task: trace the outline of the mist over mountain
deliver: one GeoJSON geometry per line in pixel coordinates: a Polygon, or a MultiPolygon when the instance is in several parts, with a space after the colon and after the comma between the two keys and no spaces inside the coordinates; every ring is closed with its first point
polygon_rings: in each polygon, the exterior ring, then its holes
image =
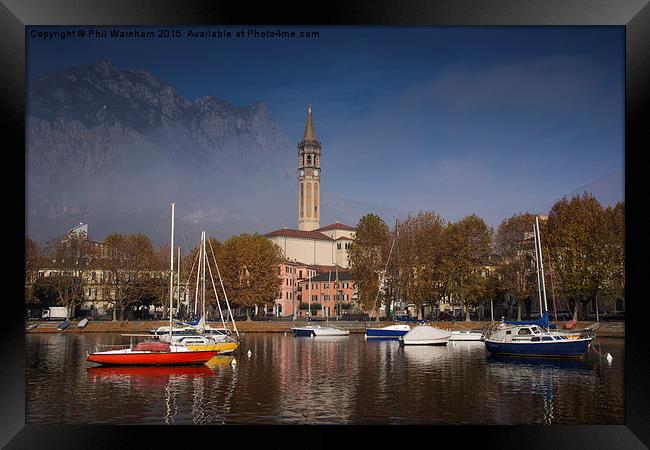
{"type": "MultiPolygon", "coordinates": [[[[266,232],[283,226],[296,227],[296,138],[290,139],[269,116],[265,104],[258,102],[242,108],[215,97],[205,97],[192,101],[178,95],[172,85],[142,70],[118,69],[109,61],[101,60],[94,64],[71,68],[34,79],[29,85],[26,124],[27,197],[26,202],[27,235],[39,242],[47,242],[80,222],[89,223],[91,237],[101,239],[109,232],[145,232],[159,245],[169,239],[169,202],[176,201],[176,224],[184,240],[195,242],[201,229],[221,239],[243,232],[266,232]]],[[[356,211],[359,206],[335,195],[328,195],[325,186],[322,204],[322,220],[337,219],[354,224],[365,211],[356,211]]],[[[375,210],[383,209],[374,205],[365,205],[375,210]]]]}

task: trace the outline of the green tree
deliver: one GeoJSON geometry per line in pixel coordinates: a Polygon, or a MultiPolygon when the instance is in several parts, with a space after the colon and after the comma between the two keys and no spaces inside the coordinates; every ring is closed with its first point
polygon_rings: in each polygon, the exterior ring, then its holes
{"type": "Polygon", "coordinates": [[[534,294],[536,287],[536,275],[534,257],[534,246],[532,236],[532,226],[535,221],[535,216],[529,213],[516,214],[504,220],[498,227],[495,238],[495,245],[497,253],[501,256],[497,269],[504,291],[517,302],[517,319],[522,320],[522,306],[527,298],[534,294]]]}
{"type": "Polygon", "coordinates": [[[278,266],[282,261],[281,249],[263,236],[258,234],[242,234],[228,239],[216,256],[229,300],[239,307],[246,308],[247,314],[247,320],[251,320],[251,308],[256,306],[273,305],[277,293],[282,281],[278,274],[278,266]]]}
{"type": "Polygon", "coordinates": [[[453,301],[457,301],[461,303],[465,312],[465,320],[470,321],[468,305],[476,305],[485,295],[487,279],[484,275],[485,267],[488,263],[491,249],[491,230],[481,218],[473,214],[457,222],[448,224],[444,231],[443,244],[443,251],[442,276],[448,297],[453,301]]]}
{"type": "MultiPolygon", "coordinates": [[[[383,298],[379,298],[380,292],[380,278],[383,274],[389,252],[390,238],[389,228],[380,217],[374,214],[367,214],[360,219],[356,227],[354,238],[348,255],[351,278],[355,281],[360,302],[366,310],[380,307],[383,298]],[[377,298],[380,304],[376,304],[377,298]]],[[[376,318],[379,319],[379,313],[376,318]]]]}

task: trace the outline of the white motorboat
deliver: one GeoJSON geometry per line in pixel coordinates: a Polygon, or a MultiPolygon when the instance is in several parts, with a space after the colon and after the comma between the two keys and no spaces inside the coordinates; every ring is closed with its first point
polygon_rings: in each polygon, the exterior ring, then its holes
{"type": "Polygon", "coordinates": [[[427,325],[420,325],[415,327],[410,331],[400,338],[400,343],[404,345],[447,345],[451,335],[450,331],[437,328],[427,325]]]}
{"type": "Polygon", "coordinates": [[[458,330],[456,331],[452,331],[449,340],[452,341],[482,341],[483,337],[483,330],[458,330]]]}
{"type": "Polygon", "coordinates": [[[291,328],[291,329],[295,336],[299,337],[300,336],[312,337],[321,336],[348,336],[350,332],[346,330],[340,328],[328,326],[312,325],[301,327],[295,327],[291,328]]]}

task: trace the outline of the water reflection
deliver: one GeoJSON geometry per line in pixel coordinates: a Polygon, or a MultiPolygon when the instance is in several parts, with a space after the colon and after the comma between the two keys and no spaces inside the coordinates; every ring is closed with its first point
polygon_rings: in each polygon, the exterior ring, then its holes
{"type": "Polygon", "coordinates": [[[97,344],[117,344],[125,340],[118,335],[34,335],[26,335],[26,419],[28,423],[205,424],[262,423],[295,424],[368,424],[408,423],[421,424],[450,423],[492,424],[624,423],[624,349],[622,340],[602,340],[601,353],[610,352],[614,357],[611,366],[593,351],[580,360],[509,357],[489,355],[481,342],[456,342],[447,346],[401,346],[395,341],[364,341],[363,336],[302,338],[279,334],[248,334],[243,336],[241,348],[235,355],[213,358],[206,366],[154,367],[88,367],[83,350],[97,344]]]}

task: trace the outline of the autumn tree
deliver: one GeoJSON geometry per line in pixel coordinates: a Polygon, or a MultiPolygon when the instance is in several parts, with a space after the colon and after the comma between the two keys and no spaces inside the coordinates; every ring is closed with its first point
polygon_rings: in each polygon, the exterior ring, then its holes
{"type": "Polygon", "coordinates": [[[38,254],[38,245],[32,240],[26,237],[25,242],[25,303],[34,303],[39,301],[34,295],[34,287],[36,279],[36,272],[38,268],[39,255],[38,254]]]}
{"type": "Polygon", "coordinates": [[[395,256],[395,264],[396,270],[392,271],[396,279],[394,284],[398,291],[402,292],[404,301],[415,303],[418,313],[418,317],[422,319],[424,304],[432,304],[440,300],[444,291],[442,280],[443,239],[444,221],[435,211],[419,211],[416,215],[410,214],[396,225],[397,246],[399,250],[395,256]]]}
{"type": "Polygon", "coordinates": [[[278,266],[282,260],[281,249],[263,236],[258,234],[242,234],[230,238],[224,242],[223,248],[217,259],[229,300],[239,307],[246,308],[247,314],[247,320],[251,320],[251,308],[258,306],[269,306],[273,304],[282,280],[278,275],[278,266]]]}
{"type": "MultiPolygon", "coordinates": [[[[379,298],[380,292],[380,278],[383,274],[388,256],[390,243],[390,237],[389,228],[380,217],[374,214],[367,214],[360,219],[356,227],[353,242],[348,255],[351,278],[356,282],[360,302],[367,311],[377,307],[376,300],[381,303],[385,299],[379,298]]],[[[379,313],[376,318],[379,319],[379,313]]]]}
{"type": "Polygon", "coordinates": [[[450,299],[461,303],[465,312],[465,320],[470,321],[468,306],[477,304],[484,297],[487,280],[484,275],[485,267],[489,260],[491,239],[491,230],[481,218],[473,214],[457,222],[448,224],[444,231],[443,240],[442,277],[446,292],[450,299]]]}
{"type": "Polygon", "coordinates": [[[611,288],[615,286],[622,292],[624,273],[624,211],[623,204],[618,205],[607,212],[592,194],[586,192],[581,195],[575,195],[570,200],[565,197],[555,203],[550,211],[548,220],[542,230],[542,243],[550,246],[554,272],[561,291],[573,305],[573,318],[577,320],[579,312],[585,317],[585,308],[588,303],[593,301],[600,295],[611,293],[611,288]]]}
{"type": "Polygon", "coordinates": [[[497,269],[503,288],[507,294],[517,302],[517,320],[522,320],[522,306],[527,298],[534,294],[536,286],[534,252],[532,234],[532,226],[535,221],[535,216],[529,213],[517,214],[504,220],[498,227],[495,238],[495,250],[501,257],[497,269]]]}
{"type": "MultiPolygon", "coordinates": [[[[105,262],[105,267],[110,274],[108,278],[114,292],[113,305],[113,321],[117,320],[117,310],[121,311],[119,319],[124,321],[126,310],[132,305],[142,304],[142,296],[151,291],[151,278],[160,272],[161,266],[156,258],[153,245],[150,239],[142,234],[111,234],[105,238],[105,243],[108,247],[109,256],[105,262]]],[[[165,284],[164,280],[160,278],[159,283],[165,284]]]]}

